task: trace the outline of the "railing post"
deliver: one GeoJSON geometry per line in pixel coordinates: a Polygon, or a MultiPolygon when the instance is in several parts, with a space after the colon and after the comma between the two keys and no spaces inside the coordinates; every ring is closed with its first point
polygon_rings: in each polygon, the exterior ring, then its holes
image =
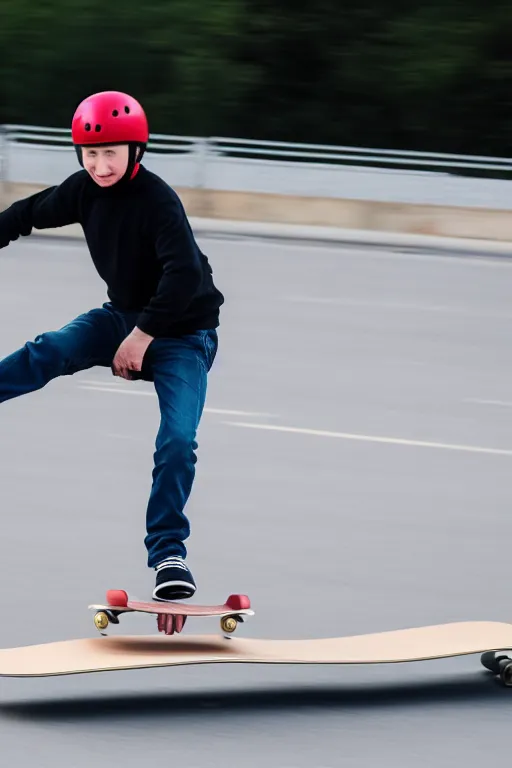
{"type": "Polygon", "coordinates": [[[195,166],[195,181],[194,185],[196,189],[204,189],[205,187],[207,168],[208,156],[209,152],[208,139],[197,139],[194,144],[195,166]]]}
{"type": "Polygon", "coordinates": [[[4,125],[0,125],[0,210],[5,209],[8,205],[8,145],[7,130],[4,125]]]}
{"type": "Polygon", "coordinates": [[[208,162],[210,151],[210,144],[209,139],[197,139],[194,144],[195,166],[195,171],[194,188],[196,189],[197,201],[196,215],[203,217],[208,217],[210,210],[208,195],[206,185],[208,166],[208,162]]]}

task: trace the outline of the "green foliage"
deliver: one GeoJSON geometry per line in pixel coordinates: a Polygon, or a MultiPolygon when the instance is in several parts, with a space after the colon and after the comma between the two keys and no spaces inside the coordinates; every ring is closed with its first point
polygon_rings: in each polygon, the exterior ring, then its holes
{"type": "Polygon", "coordinates": [[[145,104],[153,133],[230,136],[507,155],[512,124],[512,62],[509,51],[512,28],[512,3],[501,0],[432,0],[422,5],[396,0],[384,4],[375,0],[147,0],[143,3],[127,0],[117,6],[94,0],[0,0],[0,122],[68,126],[77,102],[93,91],[114,88],[128,91],[145,104]]]}

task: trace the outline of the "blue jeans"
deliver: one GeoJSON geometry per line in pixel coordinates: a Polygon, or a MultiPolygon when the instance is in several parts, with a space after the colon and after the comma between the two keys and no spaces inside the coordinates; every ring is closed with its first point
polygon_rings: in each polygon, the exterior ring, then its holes
{"type": "MultiPolygon", "coordinates": [[[[196,454],[196,433],[205,403],[208,374],[217,352],[218,340],[216,330],[204,330],[176,338],[157,338],[149,345],[138,377],[154,383],[159,403],[161,417],[154,456],[153,482],[146,513],[146,545],[148,553],[148,566],[153,567],[168,556],[175,555],[187,556],[184,541],[190,534],[190,527],[184,509],[190,494],[195,474],[196,454]]],[[[55,378],[98,366],[111,367],[116,350],[135,325],[138,313],[116,311],[109,303],[79,316],[58,331],[44,333],[0,361],[0,402],[38,390],[55,378]]]]}

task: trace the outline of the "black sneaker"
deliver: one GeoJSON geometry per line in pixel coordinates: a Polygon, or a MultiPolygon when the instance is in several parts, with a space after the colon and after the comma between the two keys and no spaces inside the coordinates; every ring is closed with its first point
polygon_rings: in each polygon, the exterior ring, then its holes
{"type": "Polygon", "coordinates": [[[192,575],[187,565],[181,557],[176,556],[168,558],[156,567],[156,582],[153,594],[153,599],[161,601],[171,601],[185,599],[190,597],[196,592],[196,585],[192,575]]]}

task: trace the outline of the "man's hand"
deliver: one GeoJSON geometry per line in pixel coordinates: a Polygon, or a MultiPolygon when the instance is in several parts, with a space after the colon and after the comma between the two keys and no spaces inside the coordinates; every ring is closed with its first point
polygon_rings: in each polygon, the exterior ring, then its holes
{"type": "Polygon", "coordinates": [[[119,347],[114,358],[112,366],[112,370],[115,376],[119,376],[127,379],[131,379],[130,371],[140,371],[145,353],[148,347],[154,338],[135,327],[133,331],[128,335],[119,347]]]}

